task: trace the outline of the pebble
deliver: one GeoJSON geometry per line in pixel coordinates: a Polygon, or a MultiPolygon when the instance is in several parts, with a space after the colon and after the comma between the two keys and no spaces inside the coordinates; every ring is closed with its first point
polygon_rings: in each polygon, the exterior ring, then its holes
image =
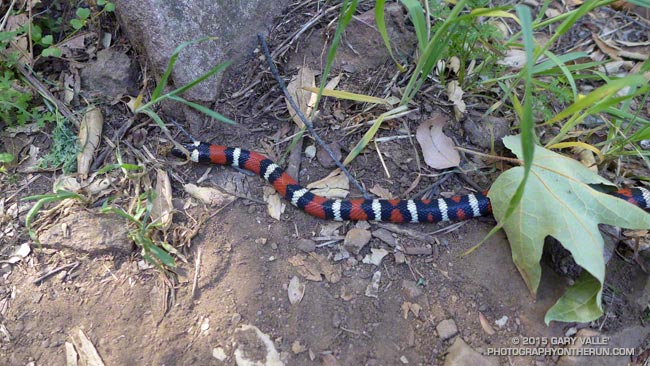
{"type": "Polygon", "coordinates": [[[223,348],[221,347],[217,347],[212,349],[212,356],[218,360],[223,362],[227,357],[227,356],[223,348]]]}
{"type": "Polygon", "coordinates": [[[300,239],[296,244],[297,248],[302,251],[306,253],[309,253],[315,251],[316,247],[316,243],[312,240],[308,239],[300,239]]]}
{"type": "Polygon", "coordinates": [[[372,236],[379,239],[385,243],[392,247],[395,247],[397,243],[391,232],[385,229],[381,228],[372,232],[372,236]]]}
{"type": "Polygon", "coordinates": [[[408,280],[402,280],[402,294],[405,300],[412,303],[416,302],[418,298],[423,294],[422,290],[417,286],[416,282],[408,280]]]}
{"type": "Polygon", "coordinates": [[[363,229],[353,228],[348,231],[344,240],[344,246],[347,251],[356,255],[358,255],[363,248],[368,244],[371,238],[371,233],[367,230],[363,229]]]}
{"type": "MultiPolygon", "coordinates": [[[[316,155],[318,162],[325,168],[333,168],[337,166],[336,164],[329,155],[325,149],[319,146],[318,151],[316,155]]],[[[342,157],[341,148],[337,142],[334,142],[327,145],[332,151],[335,158],[340,161],[342,157]]]]}
{"type": "Polygon", "coordinates": [[[463,341],[461,337],[457,337],[451,347],[449,347],[447,355],[445,359],[444,366],[463,366],[467,365],[480,366],[497,366],[499,365],[496,359],[487,357],[482,355],[473,349],[463,341]]]}
{"type": "Polygon", "coordinates": [[[436,326],[436,330],[439,336],[443,340],[447,340],[458,334],[458,329],[453,319],[447,319],[442,321],[436,326]]]}

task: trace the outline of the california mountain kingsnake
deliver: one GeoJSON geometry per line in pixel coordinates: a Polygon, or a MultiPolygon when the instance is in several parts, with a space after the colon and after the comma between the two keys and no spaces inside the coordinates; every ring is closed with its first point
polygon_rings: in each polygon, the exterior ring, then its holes
{"type": "MultiPolygon", "coordinates": [[[[348,220],[370,220],[400,223],[409,222],[414,223],[427,222],[458,221],[491,214],[492,208],[486,192],[455,196],[447,198],[415,200],[355,199],[346,200],[330,199],[311,193],[271,160],[259,153],[242,149],[210,144],[202,142],[182,145],[190,152],[189,159],[194,162],[233,166],[253,172],[268,181],[280,195],[297,207],[316,217],[341,221],[348,220]]],[[[643,188],[630,188],[610,192],[611,195],[618,197],[644,209],[650,209],[650,191],[643,188]]],[[[172,155],[182,158],[188,158],[179,148],[172,148],[172,155]]]]}

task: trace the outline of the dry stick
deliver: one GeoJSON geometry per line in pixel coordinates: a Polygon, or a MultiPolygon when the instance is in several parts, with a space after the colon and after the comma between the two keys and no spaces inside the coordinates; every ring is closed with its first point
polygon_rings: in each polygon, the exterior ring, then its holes
{"type": "Polygon", "coordinates": [[[196,290],[198,283],[199,274],[200,270],[201,258],[201,247],[199,246],[197,250],[197,254],[195,262],[195,271],[192,286],[191,294],[191,298],[194,299],[196,290]]]}
{"type": "Polygon", "coordinates": [[[23,65],[19,63],[16,63],[15,66],[19,71],[38,92],[45,98],[54,103],[63,116],[75,124],[76,127],[79,128],[79,120],[67,106],[62,102],[55,97],[45,86],[45,85],[32,74],[31,69],[29,70],[23,65]]]}
{"type": "Polygon", "coordinates": [[[357,188],[363,195],[367,199],[372,199],[365,190],[336,157],[332,151],[315,131],[311,122],[304,115],[298,106],[288,92],[286,86],[273,62],[266,42],[263,35],[259,32],[258,37],[271,72],[275,78],[289,103],[309,131],[312,136],[317,142],[328,154],[336,164],[338,167],[357,188]]]}
{"type": "Polygon", "coordinates": [[[49,277],[57,273],[67,269],[70,268],[72,270],[78,266],[79,266],[79,261],[72,262],[74,263],[61,266],[50,271],[33,281],[33,284],[38,284],[49,277]]]}

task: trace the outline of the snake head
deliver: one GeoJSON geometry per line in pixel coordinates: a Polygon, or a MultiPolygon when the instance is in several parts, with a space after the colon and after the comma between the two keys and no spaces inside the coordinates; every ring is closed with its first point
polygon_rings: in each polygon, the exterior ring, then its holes
{"type": "Polygon", "coordinates": [[[209,161],[209,144],[197,141],[191,143],[178,144],[173,147],[170,152],[173,156],[195,162],[209,161]]]}

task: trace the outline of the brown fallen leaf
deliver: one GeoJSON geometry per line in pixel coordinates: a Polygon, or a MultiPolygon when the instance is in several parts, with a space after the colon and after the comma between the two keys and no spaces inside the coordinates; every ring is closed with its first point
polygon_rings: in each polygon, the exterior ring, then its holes
{"type": "Polygon", "coordinates": [[[326,277],[326,280],[332,283],[337,283],[341,278],[341,269],[340,265],[332,264],[325,256],[315,253],[310,253],[307,255],[299,254],[289,258],[288,262],[297,269],[298,273],[306,279],[311,281],[318,282],[322,281],[322,276],[326,277]]]}
{"type": "Polygon", "coordinates": [[[507,51],[507,52],[505,57],[497,62],[497,64],[507,66],[515,70],[522,69],[526,62],[526,55],[524,50],[520,49],[511,49],[507,51]]]}
{"type": "Polygon", "coordinates": [[[341,173],[340,169],[336,169],[326,177],[320,180],[308,184],[306,188],[310,190],[314,194],[329,198],[337,198],[341,199],[346,197],[349,193],[349,181],[346,175],[341,173]]]}
{"type": "Polygon", "coordinates": [[[484,331],[489,335],[493,335],[495,334],[495,330],[493,328],[490,324],[490,323],[484,315],[479,311],[479,321],[484,331]]]}
{"type": "Polygon", "coordinates": [[[299,278],[295,275],[290,281],[288,288],[288,294],[289,300],[292,305],[299,303],[302,299],[304,295],[306,287],[304,283],[301,283],[299,278]]]}
{"type": "Polygon", "coordinates": [[[279,221],[283,212],[285,211],[286,205],[281,199],[278,193],[271,187],[265,186],[263,189],[263,194],[264,200],[267,204],[267,210],[270,216],[275,219],[279,221]]]}
{"type": "Polygon", "coordinates": [[[388,189],[384,188],[377,184],[375,184],[369,191],[374,194],[383,199],[391,199],[394,197],[388,189]]]}
{"type": "Polygon", "coordinates": [[[96,148],[98,147],[102,132],[103,126],[103,118],[100,108],[90,107],[86,112],[81,122],[78,136],[81,150],[77,156],[77,169],[78,173],[82,179],[86,179],[90,170],[96,148]]]}
{"type": "MultiPolygon", "coordinates": [[[[303,87],[315,87],[315,72],[307,67],[301,67],[296,75],[287,86],[287,90],[291,97],[293,98],[301,112],[306,116],[310,115],[314,105],[315,105],[317,95],[303,89],[303,87]]],[[[286,98],[285,102],[293,120],[300,128],[304,128],[304,124],[286,98]]]]}
{"type": "Polygon", "coordinates": [[[451,167],[457,167],[460,163],[460,156],[457,150],[455,150],[453,141],[443,133],[442,128],[446,122],[446,117],[441,114],[436,114],[419,125],[416,131],[416,138],[422,149],[424,158],[426,164],[435,169],[443,169],[451,167]]]}
{"type": "Polygon", "coordinates": [[[151,217],[152,221],[161,223],[160,229],[163,231],[167,230],[171,225],[173,212],[172,197],[171,184],[167,172],[161,169],[157,169],[155,193],[152,204],[151,217]]]}
{"type": "Polygon", "coordinates": [[[236,197],[232,195],[224,193],[219,190],[215,188],[207,187],[199,187],[190,183],[183,186],[184,190],[193,197],[197,199],[205,204],[212,206],[220,206],[231,203],[236,197]]]}
{"type": "Polygon", "coordinates": [[[615,60],[622,60],[622,59],[619,54],[620,50],[617,47],[613,46],[606,42],[601,39],[596,33],[592,33],[592,38],[600,50],[611,58],[615,60]]]}
{"type": "Polygon", "coordinates": [[[457,80],[453,80],[448,83],[447,88],[447,92],[448,98],[454,105],[454,113],[457,121],[461,119],[462,114],[466,112],[466,105],[462,98],[464,93],[457,80]]]}

